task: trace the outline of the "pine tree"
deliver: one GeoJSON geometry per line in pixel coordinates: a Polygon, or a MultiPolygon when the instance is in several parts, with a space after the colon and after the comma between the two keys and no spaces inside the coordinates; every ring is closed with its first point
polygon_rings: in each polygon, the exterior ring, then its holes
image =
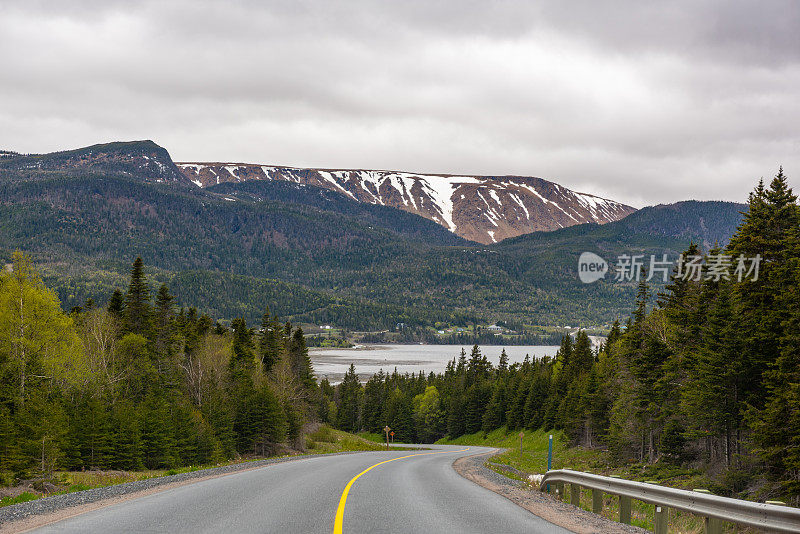
{"type": "Polygon", "coordinates": [[[309,391],[313,391],[316,387],[316,380],[313,373],[313,369],[305,341],[305,337],[302,329],[298,327],[294,332],[289,343],[288,350],[288,355],[290,359],[290,364],[292,372],[299,382],[309,391]]]}
{"type": "Polygon", "coordinates": [[[157,353],[162,354],[166,354],[172,347],[174,328],[173,322],[174,314],[173,304],[174,298],[170,293],[166,285],[162,284],[157,294],[153,319],[155,346],[157,353]]]}
{"type": "Polygon", "coordinates": [[[390,426],[395,433],[395,440],[407,443],[414,443],[417,441],[416,437],[412,399],[406,394],[396,390],[396,412],[390,426]]]}
{"type": "Polygon", "coordinates": [[[150,334],[151,318],[150,291],[144,273],[144,267],[141,257],[137,257],[132,267],[130,281],[128,291],[125,297],[124,318],[124,327],[125,331],[135,333],[146,337],[150,334]]]}
{"type": "Polygon", "coordinates": [[[502,426],[505,422],[506,402],[506,397],[505,382],[501,379],[497,379],[494,385],[491,399],[485,410],[482,421],[482,430],[487,433],[502,426]]]}
{"type": "Polygon", "coordinates": [[[781,297],[791,291],[793,280],[788,263],[797,253],[794,244],[800,223],[800,208],[781,168],[767,189],[762,184],[751,194],[748,209],[743,221],[731,239],[728,250],[732,256],[743,255],[747,257],[761,256],[762,260],[758,280],[746,279],[734,285],[735,297],[739,304],[737,311],[739,326],[739,336],[742,340],[744,373],[750,377],[747,390],[742,392],[743,400],[757,410],[762,409],[766,401],[767,389],[761,375],[773,365],[780,351],[780,342],[788,316],[788,309],[780,303],[781,297]]]}
{"type": "MultiPolygon", "coordinates": [[[[765,256],[773,259],[765,267],[763,272],[766,277],[761,284],[752,282],[737,285],[742,301],[756,308],[748,314],[753,319],[742,343],[749,350],[759,350],[759,360],[766,362],[767,368],[763,370],[763,387],[750,396],[751,404],[748,414],[756,453],[766,465],[769,478],[777,483],[780,494],[792,496],[794,501],[800,500],[800,483],[796,474],[800,471],[800,410],[800,304],[800,209],[797,205],[797,198],[788,187],[781,169],[769,189],[763,193],[769,216],[762,219],[763,231],[768,237],[760,243],[765,256]],[[763,408],[753,397],[759,398],[763,391],[763,408]],[[769,298],[774,299],[774,309],[769,307],[769,298]],[[773,338],[764,341],[769,332],[773,338]]],[[[753,229],[743,227],[739,230],[746,235],[753,233],[753,229]]],[[[752,358],[744,363],[756,364],[752,358]]]]}
{"type": "Polygon", "coordinates": [[[499,360],[498,368],[497,370],[499,374],[504,374],[508,369],[508,356],[506,352],[505,348],[503,348],[499,360]]]}
{"type": "Polygon", "coordinates": [[[232,353],[228,368],[229,394],[234,407],[233,431],[235,435],[237,450],[241,452],[248,452],[252,450],[258,437],[259,431],[259,426],[253,410],[256,400],[256,393],[253,378],[256,362],[253,345],[252,334],[244,319],[238,318],[232,322],[233,334],[232,353]]]}
{"type": "Polygon", "coordinates": [[[259,349],[262,365],[262,369],[264,373],[270,373],[279,360],[280,354],[279,334],[278,330],[275,326],[275,319],[270,317],[269,308],[264,313],[262,320],[262,334],[259,345],[259,349]]]}
{"type": "Polygon", "coordinates": [[[361,393],[361,385],[357,375],[353,364],[351,364],[342,381],[337,388],[338,397],[337,416],[337,428],[341,429],[348,432],[354,432],[359,430],[359,410],[361,393]]]}
{"type": "Polygon", "coordinates": [[[119,289],[115,289],[109,301],[107,306],[107,310],[115,317],[121,321],[123,317],[124,307],[125,300],[123,294],[119,289]]]}

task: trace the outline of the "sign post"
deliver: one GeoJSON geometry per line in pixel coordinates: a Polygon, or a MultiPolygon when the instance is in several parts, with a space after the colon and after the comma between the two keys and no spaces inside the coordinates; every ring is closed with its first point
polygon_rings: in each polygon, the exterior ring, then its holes
{"type": "Polygon", "coordinates": [[[394,431],[390,431],[391,441],[393,444],[393,438],[395,434],[395,432],[394,431]]]}
{"type": "MultiPolygon", "coordinates": [[[[548,448],[547,471],[550,471],[552,468],[552,461],[553,439],[553,434],[549,435],[548,448]]],[[[550,490],[550,486],[548,482],[546,490],[547,490],[548,494],[550,490]]]]}
{"type": "Polygon", "coordinates": [[[387,452],[389,449],[389,433],[391,430],[391,429],[388,425],[384,427],[384,430],[386,438],[386,442],[387,452]]]}

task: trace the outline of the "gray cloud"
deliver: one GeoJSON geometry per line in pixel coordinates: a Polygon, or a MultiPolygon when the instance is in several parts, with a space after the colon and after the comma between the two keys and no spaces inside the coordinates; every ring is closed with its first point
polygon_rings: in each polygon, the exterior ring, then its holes
{"type": "Polygon", "coordinates": [[[640,205],[692,198],[743,200],[759,176],[773,174],[782,163],[791,177],[800,174],[800,31],[800,4],[793,2],[495,2],[399,2],[29,2],[0,2],[0,147],[29,152],[56,150],[111,140],[150,138],[168,148],[176,160],[221,160],[332,167],[385,168],[429,172],[538,175],[576,189],[640,205]]]}

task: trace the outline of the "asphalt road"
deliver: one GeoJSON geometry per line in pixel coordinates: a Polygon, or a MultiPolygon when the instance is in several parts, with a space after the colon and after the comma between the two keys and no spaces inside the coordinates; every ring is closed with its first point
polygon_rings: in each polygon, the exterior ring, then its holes
{"type": "Polygon", "coordinates": [[[41,533],[167,532],[172,533],[339,533],[391,532],[396,533],[540,533],[557,534],[569,532],[545,521],[502,497],[459,476],[451,466],[456,458],[490,450],[483,447],[437,446],[430,450],[371,452],[302,459],[197,482],[108,506],[51,524],[35,531],[41,533]]]}

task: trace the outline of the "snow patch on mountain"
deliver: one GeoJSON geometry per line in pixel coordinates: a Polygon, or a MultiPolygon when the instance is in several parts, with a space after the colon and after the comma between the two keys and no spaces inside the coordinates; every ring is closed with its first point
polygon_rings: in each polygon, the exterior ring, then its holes
{"type": "Polygon", "coordinates": [[[312,169],[231,163],[176,163],[188,181],[200,187],[206,187],[224,182],[238,182],[252,180],[278,180],[319,187],[341,193],[355,201],[394,207],[428,218],[462,237],[488,244],[510,237],[539,230],[551,230],[586,222],[603,223],[617,220],[635,211],[628,206],[592,195],[575,192],[557,184],[539,178],[512,176],[505,177],[434,175],[393,171],[312,169]]]}

